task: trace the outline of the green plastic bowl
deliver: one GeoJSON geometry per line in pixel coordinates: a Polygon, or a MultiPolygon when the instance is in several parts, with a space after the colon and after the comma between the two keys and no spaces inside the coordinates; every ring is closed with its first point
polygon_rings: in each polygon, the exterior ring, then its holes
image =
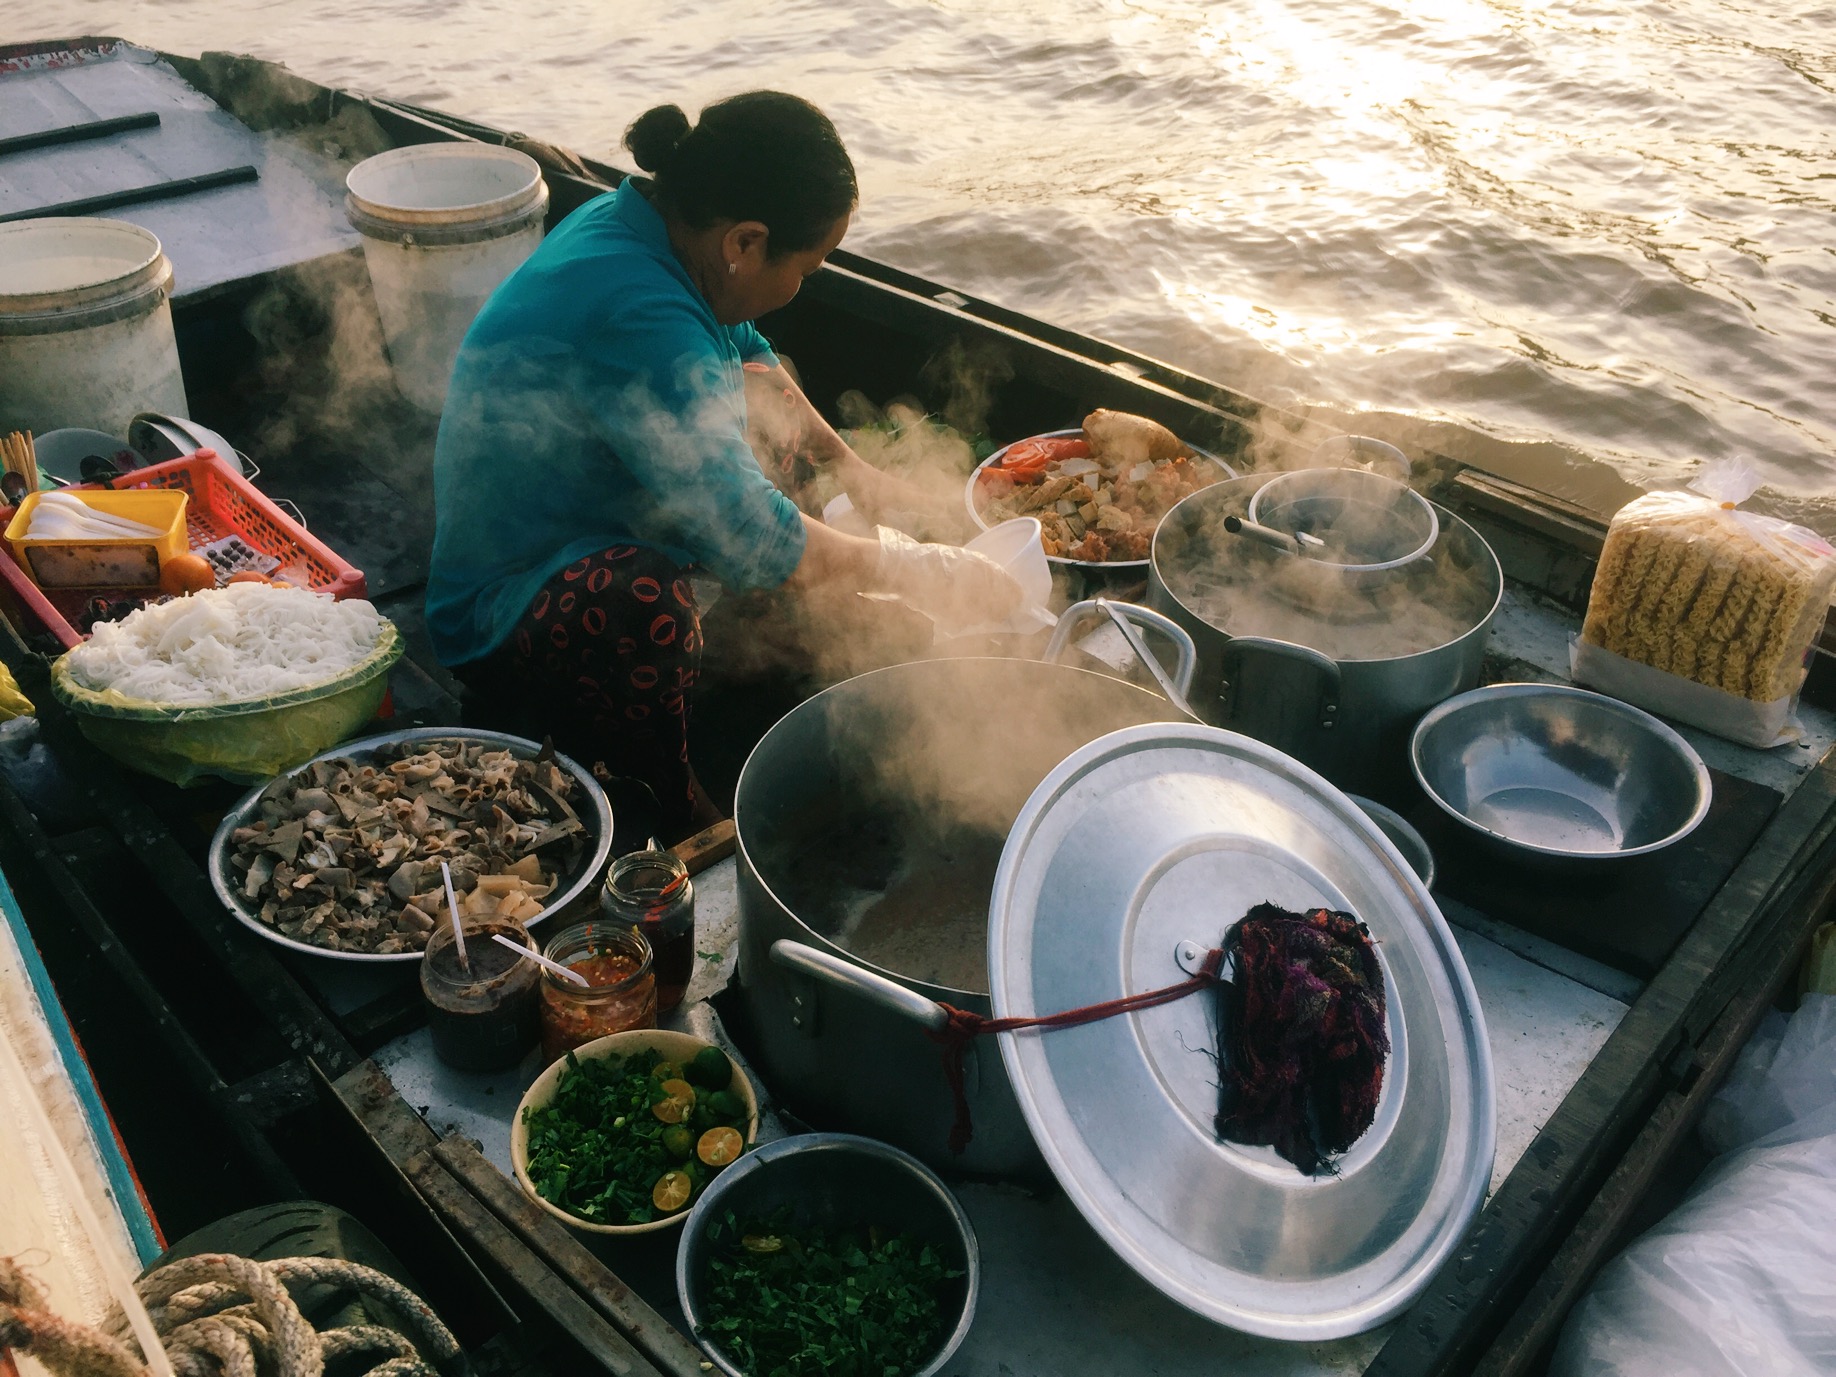
{"type": "Polygon", "coordinates": [[[207,775],[245,784],[263,783],[354,735],[374,718],[388,688],[388,673],[405,649],[395,626],[385,620],[383,635],[370,655],[350,670],[325,684],[258,699],[205,707],[172,707],[130,699],[114,691],[98,692],[74,682],[62,657],[51,668],[52,693],[72,714],[83,735],[102,751],[132,768],[176,784],[188,785],[207,775]]]}

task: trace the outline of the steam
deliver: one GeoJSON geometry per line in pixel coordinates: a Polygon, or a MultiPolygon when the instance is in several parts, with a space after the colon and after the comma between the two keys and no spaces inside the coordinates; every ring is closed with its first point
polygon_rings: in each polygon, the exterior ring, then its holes
{"type": "Polygon", "coordinates": [[[823,741],[798,767],[799,779],[770,778],[758,788],[804,796],[805,807],[785,813],[753,803],[747,818],[749,848],[768,886],[817,931],[877,965],[952,988],[986,992],[985,928],[994,872],[1005,839],[1024,803],[1041,780],[1076,748],[1121,727],[1176,717],[1173,707],[1151,694],[1105,677],[1014,660],[956,660],[904,666],[842,686],[825,701],[823,741]]]}
{"type": "Polygon", "coordinates": [[[1204,621],[1231,636],[1265,637],[1301,645],[1340,661],[1389,659],[1421,653],[1456,640],[1482,621],[1498,594],[1494,571],[1479,540],[1447,522],[1427,557],[1396,570],[1372,575],[1351,574],[1333,563],[1274,551],[1224,530],[1226,517],[1246,515],[1249,483],[1218,484],[1181,509],[1183,520],[1163,532],[1158,549],[1160,570],[1170,592],[1204,621]]]}

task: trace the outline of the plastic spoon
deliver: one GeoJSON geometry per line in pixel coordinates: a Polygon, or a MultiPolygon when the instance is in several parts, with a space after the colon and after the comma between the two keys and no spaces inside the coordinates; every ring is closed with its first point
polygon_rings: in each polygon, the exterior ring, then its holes
{"type": "Polygon", "coordinates": [[[500,933],[493,933],[492,940],[521,957],[531,961],[563,978],[583,987],[591,986],[586,976],[562,964],[535,952],[500,933]]]}
{"type": "Polygon", "coordinates": [[[461,968],[469,974],[470,968],[459,908],[456,900],[449,863],[443,860],[441,866],[451,921],[455,939],[455,944],[461,968]]]}

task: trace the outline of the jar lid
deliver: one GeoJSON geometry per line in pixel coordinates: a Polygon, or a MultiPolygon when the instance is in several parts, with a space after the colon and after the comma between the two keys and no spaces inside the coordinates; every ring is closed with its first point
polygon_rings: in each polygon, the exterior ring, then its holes
{"type": "Polygon", "coordinates": [[[1016,1095],[1039,1148],[1077,1208],[1126,1263],[1170,1297],[1211,1320],[1255,1334],[1291,1340],[1333,1339],[1371,1329],[1406,1308],[1455,1249],[1485,1197],[1495,1149],[1492,1061],[1475,989],[1448,926],[1401,854],[1346,795],[1294,760],[1251,738],[1201,725],[1152,723],[1111,733],[1071,755],[1037,787],[1011,830],[994,885],[988,939],[994,1017],[1047,1015],[1175,985],[1194,973],[1181,959],[1220,945],[1226,930],[1256,904],[1349,911],[1366,924],[1384,971],[1390,1050],[1374,1121],[1327,1175],[1308,1176],[1270,1149],[1218,1141],[1217,996],[1210,992],[1077,1027],[1002,1033],[998,1040],[1016,1095]]]}

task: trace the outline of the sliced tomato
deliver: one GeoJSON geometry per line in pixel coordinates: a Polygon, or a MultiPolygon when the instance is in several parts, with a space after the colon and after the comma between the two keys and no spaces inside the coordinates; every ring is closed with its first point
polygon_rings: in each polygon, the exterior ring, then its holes
{"type": "Polygon", "coordinates": [[[1032,468],[1041,468],[1050,461],[1052,456],[1045,448],[1043,442],[1036,440],[1020,441],[1009,447],[1002,457],[998,467],[1005,471],[1010,472],[1032,468]]]}
{"type": "Polygon", "coordinates": [[[1087,458],[1091,455],[1089,445],[1083,438],[1074,436],[1045,438],[1035,442],[1047,451],[1050,461],[1058,461],[1075,458],[1087,458]]]}

